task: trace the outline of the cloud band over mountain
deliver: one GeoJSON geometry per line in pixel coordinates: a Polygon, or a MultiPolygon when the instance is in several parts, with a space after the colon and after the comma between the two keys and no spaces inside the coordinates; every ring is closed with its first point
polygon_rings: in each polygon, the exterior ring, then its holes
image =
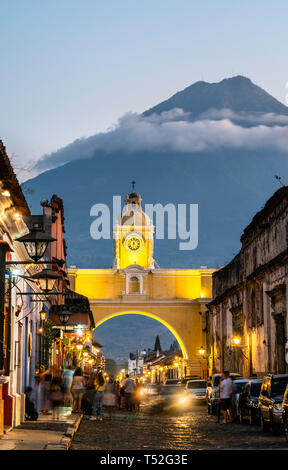
{"type": "Polygon", "coordinates": [[[262,148],[266,149],[288,151],[288,116],[271,113],[237,113],[227,109],[209,110],[201,114],[195,120],[192,113],[186,113],[181,109],[175,108],[158,114],[145,116],[134,113],[129,113],[120,118],[117,124],[106,132],[97,134],[90,137],[78,139],[65,147],[41,158],[35,166],[35,170],[39,172],[59,166],[73,160],[91,158],[99,151],[108,153],[122,151],[129,153],[141,151],[157,151],[162,152],[177,151],[187,153],[218,150],[222,148],[258,150],[262,148]]]}

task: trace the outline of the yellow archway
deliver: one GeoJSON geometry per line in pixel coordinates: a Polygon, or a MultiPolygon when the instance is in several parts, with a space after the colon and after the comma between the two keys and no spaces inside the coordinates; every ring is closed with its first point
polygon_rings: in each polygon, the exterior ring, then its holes
{"type": "Polygon", "coordinates": [[[130,310],[128,311],[124,311],[118,312],[108,315],[97,322],[95,326],[95,329],[108,320],[115,317],[123,315],[133,315],[133,314],[145,316],[152,318],[157,321],[158,321],[168,328],[175,337],[177,340],[180,346],[183,356],[183,358],[187,360],[188,359],[188,355],[186,347],[182,339],[175,329],[168,323],[165,320],[158,316],[149,312],[140,311],[134,310],[130,310]]]}

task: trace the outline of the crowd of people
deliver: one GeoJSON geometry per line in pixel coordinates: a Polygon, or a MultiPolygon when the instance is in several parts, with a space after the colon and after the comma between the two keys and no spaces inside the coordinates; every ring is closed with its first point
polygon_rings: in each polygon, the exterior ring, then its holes
{"type": "Polygon", "coordinates": [[[64,371],[61,377],[52,377],[50,370],[47,370],[35,379],[35,388],[27,387],[26,392],[26,403],[25,412],[27,420],[37,420],[39,412],[46,414],[52,414],[53,419],[59,419],[60,406],[72,406],[72,413],[77,413],[82,412],[92,420],[103,420],[103,407],[107,407],[110,413],[115,409],[125,409],[131,412],[139,412],[141,399],[141,389],[139,381],[135,378],[135,382],[128,373],[123,381],[106,379],[100,370],[95,373],[86,376],[80,366],[73,371],[69,370],[64,371]]]}

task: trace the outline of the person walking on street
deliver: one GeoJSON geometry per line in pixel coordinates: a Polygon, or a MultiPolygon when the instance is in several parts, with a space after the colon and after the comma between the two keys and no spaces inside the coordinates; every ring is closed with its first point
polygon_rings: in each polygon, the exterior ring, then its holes
{"type": "Polygon", "coordinates": [[[224,418],[222,423],[220,424],[226,424],[231,421],[230,411],[232,395],[233,391],[233,384],[228,371],[223,372],[223,379],[220,383],[219,387],[220,389],[221,407],[223,411],[224,415],[224,418]]]}
{"type": "Polygon", "coordinates": [[[220,423],[221,409],[222,409],[221,402],[221,383],[224,379],[224,374],[222,373],[220,378],[219,387],[219,400],[217,404],[217,423],[220,423]]]}
{"type": "Polygon", "coordinates": [[[119,381],[115,381],[114,385],[115,389],[116,399],[116,403],[119,410],[121,409],[121,387],[119,381]]]}
{"type": "Polygon", "coordinates": [[[134,411],[138,413],[140,412],[141,394],[141,385],[138,379],[135,380],[135,385],[133,395],[133,403],[134,411]]]}
{"type": "Polygon", "coordinates": [[[84,394],[85,388],[85,380],[83,376],[83,372],[81,368],[79,367],[75,370],[72,382],[71,391],[71,392],[73,396],[73,404],[72,413],[76,413],[80,412],[82,403],[82,398],[84,394]]]}
{"type": "Polygon", "coordinates": [[[133,398],[134,387],[134,383],[133,379],[130,378],[129,374],[126,374],[126,379],[123,386],[124,391],[125,395],[125,407],[127,411],[133,411],[133,402],[132,398],[133,398]]]}
{"type": "Polygon", "coordinates": [[[63,382],[61,377],[54,377],[51,382],[50,393],[50,400],[52,405],[53,415],[53,420],[57,419],[58,420],[59,420],[60,414],[60,407],[63,403],[64,399],[64,389],[63,382]]]}
{"type": "Polygon", "coordinates": [[[231,403],[229,411],[230,415],[230,419],[232,423],[233,422],[236,421],[237,417],[237,413],[236,396],[236,386],[234,382],[235,378],[230,376],[230,377],[232,384],[232,388],[231,403]]]}
{"type": "Polygon", "coordinates": [[[99,420],[102,421],[103,419],[103,400],[105,384],[105,380],[103,375],[102,372],[98,372],[96,376],[94,385],[95,387],[95,393],[93,403],[93,416],[89,419],[93,420],[97,420],[97,413],[99,416],[99,420]]]}
{"type": "Polygon", "coordinates": [[[116,400],[116,395],[113,380],[109,379],[105,386],[104,394],[103,399],[103,406],[108,409],[110,420],[112,417],[112,412],[114,408],[115,410],[116,400]]]}
{"type": "Polygon", "coordinates": [[[51,408],[50,393],[50,389],[52,378],[52,376],[49,368],[47,370],[40,374],[41,381],[43,381],[44,389],[44,405],[43,414],[51,414],[50,410],[51,408]]]}

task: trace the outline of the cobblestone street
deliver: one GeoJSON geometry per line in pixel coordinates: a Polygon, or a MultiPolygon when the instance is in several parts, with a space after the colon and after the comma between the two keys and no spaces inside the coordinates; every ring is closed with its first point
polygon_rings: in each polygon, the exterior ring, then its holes
{"type": "Polygon", "coordinates": [[[103,450],[146,450],[167,449],[180,450],[247,449],[288,449],[288,445],[284,436],[274,436],[270,433],[262,433],[260,427],[247,424],[241,425],[239,423],[223,425],[216,423],[216,417],[207,414],[206,406],[196,406],[183,415],[176,416],[150,415],[144,411],[139,416],[122,412],[113,413],[110,417],[107,413],[103,422],[89,420],[84,418],[77,432],[74,437],[71,449],[76,450],[88,449],[103,450]]]}

